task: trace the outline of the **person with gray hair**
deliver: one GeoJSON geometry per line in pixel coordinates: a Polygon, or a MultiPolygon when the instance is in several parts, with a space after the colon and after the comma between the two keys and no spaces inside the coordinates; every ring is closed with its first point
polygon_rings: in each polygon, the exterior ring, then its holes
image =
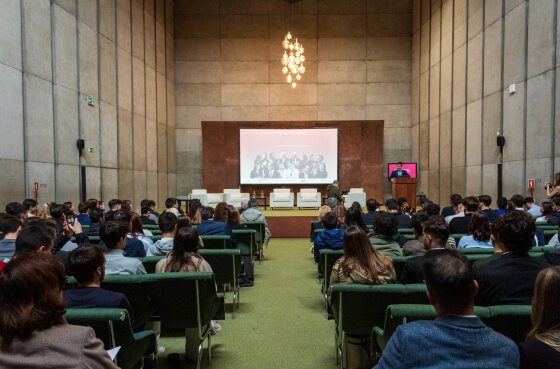
{"type": "Polygon", "coordinates": [[[328,206],[333,210],[337,203],[337,199],[333,197],[329,197],[327,202],[328,206]]]}
{"type": "Polygon", "coordinates": [[[268,246],[271,235],[266,219],[262,211],[258,209],[258,200],[255,198],[251,198],[247,204],[248,208],[241,213],[240,217],[241,221],[254,221],[263,222],[265,226],[265,232],[264,245],[268,246]]]}
{"type": "Polygon", "coordinates": [[[344,200],[341,194],[339,187],[339,182],[338,180],[334,180],[332,184],[328,185],[327,190],[327,197],[330,198],[334,198],[340,202],[340,203],[344,203],[344,200]]]}
{"type": "Polygon", "coordinates": [[[248,206],[248,200],[245,199],[241,201],[241,208],[239,210],[240,215],[242,213],[246,210],[247,210],[248,206]]]}

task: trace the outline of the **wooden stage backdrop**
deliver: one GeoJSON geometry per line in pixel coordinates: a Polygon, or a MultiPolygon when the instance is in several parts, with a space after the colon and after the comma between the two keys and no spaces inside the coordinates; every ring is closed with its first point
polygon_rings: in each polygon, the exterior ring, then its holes
{"type": "MultiPolygon", "coordinates": [[[[239,188],[239,128],[306,128],[339,127],[339,178],[341,190],[348,190],[352,188],[364,188],[367,198],[375,198],[379,200],[383,198],[383,182],[387,180],[385,170],[383,156],[383,144],[384,120],[365,120],[363,121],[303,121],[267,122],[229,121],[202,122],[203,160],[203,187],[210,192],[221,192],[226,188],[239,188]]],[[[256,191],[259,197],[262,190],[267,198],[274,188],[290,188],[295,195],[302,188],[317,188],[325,197],[327,185],[283,185],[241,185],[241,192],[252,193],[256,191]]]]}

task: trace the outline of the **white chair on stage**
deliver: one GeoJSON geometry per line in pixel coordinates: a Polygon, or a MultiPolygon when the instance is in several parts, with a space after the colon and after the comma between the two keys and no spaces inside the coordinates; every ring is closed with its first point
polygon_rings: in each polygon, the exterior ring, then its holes
{"type": "Polygon", "coordinates": [[[223,201],[223,193],[207,193],[207,189],[193,189],[190,195],[190,199],[200,199],[202,206],[208,206],[215,207],[218,203],[223,201]]]}
{"type": "Polygon", "coordinates": [[[250,198],[250,194],[248,193],[242,193],[241,194],[240,189],[224,189],[223,192],[224,201],[230,205],[240,208],[241,206],[241,202],[244,200],[249,200],[250,198]]]}
{"type": "Polygon", "coordinates": [[[298,209],[303,207],[304,208],[319,208],[321,205],[321,194],[315,189],[302,189],[297,195],[297,205],[298,209]]]}
{"type": "Polygon", "coordinates": [[[346,208],[351,206],[353,202],[357,201],[360,205],[362,208],[366,207],[366,194],[363,190],[363,188],[351,188],[346,196],[345,200],[345,204],[346,208]]]}
{"type": "Polygon", "coordinates": [[[292,210],[294,202],[294,194],[290,192],[290,189],[274,189],[270,194],[270,205],[271,209],[276,207],[281,208],[289,208],[292,210]]]}

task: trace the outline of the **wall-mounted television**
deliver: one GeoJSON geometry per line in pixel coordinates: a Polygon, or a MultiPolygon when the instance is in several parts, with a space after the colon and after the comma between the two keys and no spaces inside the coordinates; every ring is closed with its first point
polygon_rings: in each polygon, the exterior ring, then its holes
{"type": "MultiPolygon", "coordinates": [[[[404,163],[403,161],[402,166],[402,171],[406,172],[410,178],[417,178],[417,163],[404,163]]],[[[388,163],[387,179],[388,178],[390,178],[392,172],[397,169],[397,163],[388,163]]]]}

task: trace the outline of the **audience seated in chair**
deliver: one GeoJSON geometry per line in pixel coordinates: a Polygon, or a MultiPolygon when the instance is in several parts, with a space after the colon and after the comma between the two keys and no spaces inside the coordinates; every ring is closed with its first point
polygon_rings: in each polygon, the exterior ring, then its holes
{"type": "Polygon", "coordinates": [[[536,222],[547,222],[549,218],[553,216],[554,212],[554,207],[552,203],[547,201],[541,203],[540,212],[541,210],[541,216],[535,219],[536,222]]]}
{"type": "Polygon", "coordinates": [[[481,211],[483,211],[487,216],[490,222],[494,222],[495,220],[499,218],[500,215],[495,211],[490,208],[490,206],[492,202],[492,198],[488,195],[480,195],[482,196],[478,196],[478,198],[480,202],[479,206],[481,211]]]}
{"type": "Polygon", "coordinates": [[[536,226],[534,221],[528,213],[520,211],[508,211],[493,224],[493,240],[503,252],[501,256],[477,269],[475,273],[475,278],[479,284],[479,293],[475,298],[476,305],[484,306],[501,305],[530,305],[535,281],[539,272],[548,266],[536,258],[532,258],[528,253],[531,248],[536,226]]]}
{"type": "Polygon", "coordinates": [[[464,215],[463,217],[456,217],[452,219],[449,223],[450,231],[451,234],[467,234],[468,232],[470,221],[471,223],[472,214],[478,211],[480,202],[477,197],[471,196],[463,199],[464,215]]]}
{"type": "Polygon", "coordinates": [[[491,240],[491,232],[489,220],[487,216],[483,211],[479,210],[470,216],[471,220],[469,226],[467,235],[461,237],[457,248],[493,248],[491,240]]]}
{"type": "MultiPolygon", "coordinates": [[[[333,267],[330,278],[330,284],[340,283],[347,284],[364,284],[373,285],[393,283],[396,281],[396,275],[391,258],[378,252],[375,248],[371,247],[367,234],[359,227],[354,225],[349,227],[344,231],[343,242],[344,255],[336,261],[333,267]]],[[[330,294],[330,286],[327,294],[330,294]]]]}
{"type": "Polygon", "coordinates": [[[162,238],[149,247],[145,254],[149,256],[167,255],[173,248],[174,239],[176,232],[177,228],[178,218],[171,212],[164,211],[159,217],[158,220],[158,226],[162,233],[162,238]]]}
{"type": "Polygon", "coordinates": [[[313,230],[318,229],[325,229],[325,227],[323,223],[322,222],[323,217],[326,213],[331,212],[331,208],[330,207],[326,205],[323,205],[319,208],[318,213],[318,222],[313,223],[313,230]]]}
{"type": "Polygon", "coordinates": [[[78,207],[79,211],[79,216],[78,214],[77,218],[80,224],[85,225],[89,225],[91,224],[91,220],[89,215],[91,210],[93,210],[94,209],[90,209],[88,202],[82,201],[84,202],[80,202],[78,207]]]}
{"type": "Polygon", "coordinates": [[[428,298],[436,310],[437,318],[433,321],[420,320],[400,325],[392,336],[375,369],[396,368],[504,368],[519,368],[519,353],[513,341],[485,326],[479,318],[474,315],[474,300],[478,287],[468,262],[465,257],[452,250],[433,250],[425,254],[422,266],[423,278],[426,282],[428,298]]]}
{"type": "Polygon", "coordinates": [[[29,218],[36,217],[36,213],[38,209],[38,203],[36,200],[32,199],[26,199],[21,203],[26,207],[27,211],[27,217],[29,218]]]}
{"type": "Polygon", "coordinates": [[[107,248],[106,254],[105,275],[147,274],[146,271],[141,261],[134,258],[125,256],[124,251],[127,241],[127,234],[130,228],[130,224],[123,221],[116,221],[110,220],[103,223],[100,230],[100,239],[103,241],[107,248]]]}
{"type": "Polygon", "coordinates": [[[385,205],[387,209],[387,212],[392,215],[395,216],[398,222],[398,228],[411,228],[410,217],[407,215],[400,212],[399,213],[399,208],[397,200],[393,199],[390,199],[386,201],[385,205]]]}
{"type": "Polygon", "coordinates": [[[346,215],[344,224],[342,226],[343,229],[347,229],[351,226],[357,226],[365,232],[363,233],[369,234],[370,232],[369,228],[366,225],[362,218],[362,211],[361,207],[357,207],[351,206],[348,210],[346,215]]]}
{"type": "Polygon", "coordinates": [[[525,203],[525,200],[523,196],[519,194],[516,194],[511,197],[508,202],[507,209],[508,211],[515,210],[521,211],[525,212],[526,211],[524,207],[525,203]]]}
{"type": "Polygon", "coordinates": [[[103,210],[99,208],[95,208],[90,212],[89,216],[91,220],[91,222],[90,227],[84,230],[84,233],[88,236],[99,236],[99,232],[101,224],[105,219],[104,212],[103,210]]]}
{"type": "Polygon", "coordinates": [[[376,212],[379,208],[379,204],[375,199],[371,198],[366,201],[366,205],[367,213],[363,214],[362,215],[362,220],[363,218],[365,224],[368,225],[373,225],[374,220],[376,212]]]}
{"type": "Polygon", "coordinates": [[[155,225],[158,223],[152,219],[151,218],[151,210],[149,206],[142,206],[141,209],[141,214],[140,219],[143,225],[155,225]]]}
{"type": "Polygon", "coordinates": [[[560,241],[559,243],[560,235],[560,223],[558,226],[558,231],[551,239],[548,244],[548,246],[558,247],[554,250],[543,254],[543,255],[539,257],[540,260],[547,263],[551,265],[560,265],[560,247],[560,241]]]}
{"type": "Polygon", "coordinates": [[[540,206],[536,205],[534,199],[531,197],[525,197],[525,202],[524,207],[528,213],[529,212],[533,217],[537,217],[541,216],[540,206]]]}
{"type": "Polygon", "coordinates": [[[316,235],[314,245],[314,256],[315,262],[319,263],[320,251],[322,249],[332,249],[334,250],[343,248],[343,240],[344,230],[340,229],[337,229],[338,219],[333,212],[327,212],[323,217],[322,222],[325,227],[325,230],[316,235]]]}
{"type": "Polygon", "coordinates": [[[446,217],[455,215],[455,212],[454,208],[455,208],[457,204],[462,203],[462,199],[461,195],[457,194],[452,194],[450,197],[450,206],[444,207],[441,211],[441,216],[446,217]]]}
{"type": "Polygon", "coordinates": [[[531,369],[535,368],[548,369],[557,368],[560,361],[560,331],[558,328],[560,325],[560,316],[558,313],[558,306],[560,306],[560,267],[557,266],[548,268],[540,272],[536,280],[532,305],[532,315],[533,327],[527,336],[527,341],[519,344],[520,358],[521,364],[519,369],[531,369]]]}
{"type": "Polygon", "coordinates": [[[240,214],[240,218],[242,222],[247,221],[253,222],[254,221],[259,222],[263,222],[265,227],[264,244],[266,246],[268,246],[271,237],[271,233],[266,220],[265,216],[262,211],[258,207],[258,202],[256,198],[251,198],[248,202],[248,208],[240,214]]]}
{"type": "Polygon", "coordinates": [[[426,252],[423,256],[416,256],[407,260],[400,278],[401,283],[405,284],[420,283],[424,283],[424,276],[422,270],[422,263],[425,257],[433,251],[445,249],[449,235],[449,227],[445,221],[440,216],[431,218],[423,224],[423,241],[426,252]]]}
{"type": "Polygon", "coordinates": [[[464,216],[464,210],[463,201],[462,197],[459,196],[457,197],[452,198],[453,204],[452,202],[453,208],[453,214],[445,217],[445,221],[449,224],[453,218],[462,217],[464,216]]]}
{"type": "Polygon", "coordinates": [[[369,239],[374,248],[375,248],[382,254],[389,256],[402,256],[401,246],[394,240],[394,236],[398,231],[398,221],[396,217],[386,212],[380,211],[376,214],[373,226],[373,231],[369,235],[369,239]]]}
{"type": "MultiPolygon", "coordinates": [[[[252,287],[254,284],[254,271],[253,264],[250,258],[246,256],[242,256],[241,258],[244,263],[244,277],[239,278],[238,282],[240,287],[252,287]]],[[[231,205],[227,205],[227,223],[232,231],[236,229],[247,229],[247,226],[242,224],[241,221],[239,212],[235,206],[231,205]]]]}
{"type": "MultiPolygon", "coordinates": [[[[142,241],[138,239],[131,238],[127,236],[126,240],[126,244],[124,250],[124,255],[128,257],[146,257],[146,251],[144,245],[142,241]]],[[[132,229],[132,217],[131,212],[123,210],[118,210],[111,214],[110,220],[118,221],[122,221],[128,225],[128,233],[130,233],[132,229]]]]}
{"type": "Polygon", "coordinates": [[[120,210],[121,210],[122,205],[122,201],[118,199],[111,199],[108,204],[110,210],[105,213],[105,220],[110,220],[111,216],[112,216],[113,212],[120,210]]]}
{"type": "MultiPolygon", "coordinates": [[[[440,212],[440,207],[439,205],[432,202],[429,202],[425,207],[425,213],[430,217],[434,217],[439,216],[440,212]]],[[[447,248],[452,249],[456,249],[457,247],[456,241],[455,241],[454,237],[450,236],[448,237],[446,249],[447,248]]]]}
{"type": "Polygon", "coordinates": [[[175,198],[167,198],[165,202],[166,207],[168,210],[171,209],[178,209],[176,210],[180,213],[178,214],[184,215],[184,213],[182,209],[180,208],[180,204],[178,200],[175,198]]]}
{"type": "Polygon", "coordinates": [[[65,284],[64,265],[52,255],[32,252],[28,252],[13,259],[0,274],[0,368],[43,368],[47,367],[70,368],[116,368],[106,351],[102,342],[96,338],[93,328],[69,325],[63,317],[66,306],[62,299],[62,289],[65,284]]]}
{"type": "Polygon", "coordinates": [[[422,213],[418,213],[412,216],[411,220],[411,224],[413,229],[413,234],[415,238],[406,242],[403,247],[403,256],[422,255],[426,252],[423,241],[423,223],[429,220],[429,216],[424,212],[422,213]]]}
{"type": "Polygon", "coordinates": [[[213,220],[214,214],[214,209],[210,207],[204,207],[200,209],[202,222],[201,224],[197,226],[198,233],[201,235],[221,235],[230,236],[231,248],[237,248],[238,240],[229,227],[226,222],[213,220]]]}
{"type": "Polygon", "coordinates": [[[152,236],[152,234],[149,230],[144,231],[142,223],[138,214],[132,212],[128,214],[132,215],[131,216],[131,232],[126,236],[129,238],[141,241],[143,244],[145,250],[146,250],[153,245],[153,240],[148,236],[152,236]]]}
{"type": "Polygon", "coordinates": [[[27,219],[29,214],[27,210],[28,208],[26,205],[15,202],[12,202],[7,204],[5,208],[7,214],[15,216],[19,218],[26,219],[27,219]]]}
{"type": "Polygon", "coordinates": [[[57,225],[57,238],[54,245],[54,249],[69,252],[76,248],[80,244],[89,243],[89,238],[83,231],[81,225],[77,219],[72,222],[68,221],[73,215],[68,206],[63,204],[55,204],[50,207],[50,212],[57,225]],[[71,237],[75,237],[76,242],[71,241],[71,237]]]}
{"type": "Polygon", "coordinates": [[[496,211],[500,216],[504,214],[507,210],[508,201],[507,198],[503,197],[499,197],[501,198],[498,198],[497,203],[496,202],[497,207],[496,211]]]}
{"type": "Polygon", "coordinates": [[[0,230],[4,237],[0,242],[0,258],[8,257],[8,258],[12,257],[15,252],[16,239],[22,228],[24,224],[22,219],[15,216],[9,215],[4,215],[0,220],[0,230]]]}
{"type": "Polygon", "coordinates": [[[337,203],[334,208],[333,211],[333,212],[337,217],[339,222],[342,224],[345,222],[345,219],[347,211],[343,204],[341,203],[337,203]]]}
{"type": "Polygon", "coordinates": [[[560,199],[556,199],[553,203],[553,207],[554,211],[553,215],[547,220],[547,225],[559,225],[560,223],[560,199]]]}
{"type": "Polygon", "coordinates": [[[105,275],[105,257],[103,248],[93,244],[80,247],[69,253],[68,264],[69,274],[76,278],[78,283],[77,287],[67,290],[63,292],[63,300],[68,304],[67,308],[111,308],[126,309],[129,313],[132,327],[134,324],[134,312],[126,296],[121,293],[105,290],[100,287],[105,275]]]}

